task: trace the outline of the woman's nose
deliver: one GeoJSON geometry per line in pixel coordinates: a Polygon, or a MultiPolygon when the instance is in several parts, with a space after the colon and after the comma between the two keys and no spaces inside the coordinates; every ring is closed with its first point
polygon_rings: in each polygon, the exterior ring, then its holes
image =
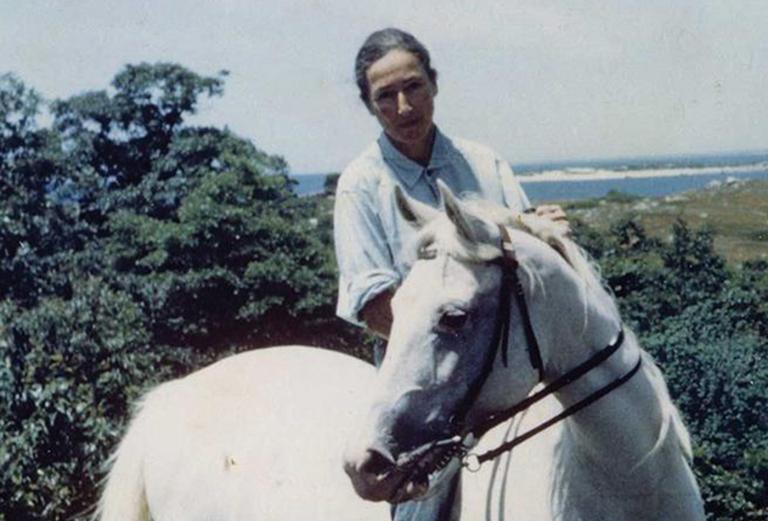
{"type": "Polygon", "coordinates": [[[399,115],[403,115],[411,112],[413,108],[409,102],[404,92],[400,91],[398,94],[397,99],[398,104],[397,106],[399,115]]]}

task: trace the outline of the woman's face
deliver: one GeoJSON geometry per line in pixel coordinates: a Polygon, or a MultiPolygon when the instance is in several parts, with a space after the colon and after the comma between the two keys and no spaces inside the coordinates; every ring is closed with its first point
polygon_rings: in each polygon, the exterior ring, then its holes
{"type": "Polygon", "coordinates": [[[433,120],[434,107],[433,99],[437,92],[437,86],[431,81],[418,58],[412,53],[399,49],[393,49],[372,64],[366,72],[369,87],[370,111],[376,117],[385,132],[400,151],[410,158],[421,155],[425,146],[429,149],[433,120]]]}

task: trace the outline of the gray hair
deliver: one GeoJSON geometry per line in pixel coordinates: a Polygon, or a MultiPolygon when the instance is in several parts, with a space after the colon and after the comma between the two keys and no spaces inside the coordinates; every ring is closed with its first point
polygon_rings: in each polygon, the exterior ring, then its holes
{"type": "Polygon", "coordinates": [[[411,53],[417,57],[431,82],[436,83],[437,71],[431,67],[429,53],[425,46],[411,34],[396,28],[387,28],[370,34],[358,52],[355,62],[355,77],[360,93],[360,97],[367,107],[371,110],[369,86],[367,78],[367,72],[371,65],[392,50],[397,49],[403,50],[411,53]]]}

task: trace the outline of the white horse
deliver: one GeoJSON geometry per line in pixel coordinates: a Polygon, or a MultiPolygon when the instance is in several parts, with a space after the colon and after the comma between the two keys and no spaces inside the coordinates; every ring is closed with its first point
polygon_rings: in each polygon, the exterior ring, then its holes
{"type": "MultiPolygon", "coordinates": [[[[415,248],[419,255],[392,301],[394,320],[385,358],[380,367],[367,422],[347,452],[345,467],[358,493],[367,499],[397,502],[427,498],[459,467],[456,456],[471,448],[472,440],[509,414],[528,409],[521,404],[539,381],[545,386],[538,396],[554,396],[566,412],[544,485],[545,495],[517,497],[526,507],[522,519],[534,519],[583,520],[695,520],[704,518],[701,497],[690,467],[690,442],[657,367],[622,324],[614,302],[578,249],[551,223],[489,210],[481,203],[470,207],[456,200],[445,186],[440,186],[446,211],[442,214],[397,194],[402,215],[422,230],[415,248]],[[550,244],[521,231],[508,229],[516,222],[550,244]]],[[[464,519],[480,519],[482,511],[474,498],[464,506],[464,519]]],[[[493,457],[493,453],[464,459],[471,466],[493,457]]],[[[503,489],[509,499],[519,490],[507,484],[503,489]]],[[[511,473],[525,473],[530,469],[512,464],[511,473]]]]}
{"type": "Polygon", "coordinates": [[[263,349],[232,356],[184,378],[161,385],[144,397],[115,455],[96,516],[103,521],[191,521],[336,520],[349,521],[389,519],[387,505],[366,502],[357,497],[342,469],[343,446],[355,419],[361,416],[375,368],[354,358],[333,351],[298,346],[263,349]]]}
{"type": "Polygon", "coordinates": [[[399,197],[403,213],[422,230],[417,247],[421,254],[393,301],[394,323],[384,363],[378,372],[362,362],[331,351],[298,347],[272,348],[233,356],[185,378],[159,386],[145,397],[114,457],[97,515],[102,521],[389,520],[388,500],[428,499],[458,468],[464,445],[470,445],[474,425],[490,428],[473,451],[481,454],[623,379],[627,381],[550,429],[462,478],[461,519],[588,520],[684,520],[705,518],[699,493],[689,465],[690,443],[659,372],[630,332],[614,353],[572,383],[565,385],[511,420],[493,428],[488,416],[515,405],[531,392],[551,384],[612,343],[622,326],[615,305],[575,246],[555,228],[533,217],[479,211],[480,205],[464,206],[441,186],[447,214],[399,197]],[[496,260],[503,256],[499,225],[505,228],[514,247],[524,299],[500,307],[503,276],[496,260]],[[540,353],[542,369],[533,368],[521,305],[524,300],[540,353]],[[498,316],[511,316],[508,335],[498,335],[498,316]],[[342,455],[353,486],[342,471],[342,455]]]}

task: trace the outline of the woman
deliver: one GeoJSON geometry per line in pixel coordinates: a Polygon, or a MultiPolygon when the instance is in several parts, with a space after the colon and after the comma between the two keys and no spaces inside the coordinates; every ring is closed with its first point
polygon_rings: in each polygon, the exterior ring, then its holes
{"type": "MultiPolygon", "coordinates": [[[[405,251],[415,230],[399,216],[393,188],[398,185],[409,196],[433,207],[440,205],[436,179],[443,180],[456,194],[471,193],[518,211],[530,210],[530,204],[508,164],[490,149],[478,144],[445,136],[433,122],[435,96],[438,92],[437,73],[431,66],[428,50],[413,35],[398,29],[389,28],[370,34],[358,53],[355,65],[356,80],[362,101],[382,126],[382,132],[377,141],[371,145],[344,170],[338,181],[334,214],[334,238],[340,274],[337,314],[348,321],[368,328],[384,338],[388,336],[392,321],[390,306],[391,295],[410,269],[405,251]]],[[[457,512],[458,479],[428,500],[398,505],[393,512],[393,519],[432,520],[453,518],[452,512],[457,512]]],[[[535,208],[537,214],[567,223],[561,207],[550,205],[535,208]]],[[[374,353],[375,363],[380,364],[380,353],[374,353]]]]}
{"type": "MultiPolygon", "coordinates": [[[[440,178],[456,193],[472,193],[519,211],[529,210],[530,204],[508,164],[488,148],[463,140],[447,138],[433,123],[434,99],[438,92],[436,71],[431,67],[429,54],[425,47],[409,33],[392,28],[372,33],[357,54],[355,73],[362,101],[379,122],[383,131],[379,138],[345,169],[338,182],[334,216],[335,244],[340,270],[340,291],[337,311],[340,317],[373,330],[383,337],[387,336],[391,322],[388,303],[392,293],[407,272],[403,251],[413,231],[400,217],[394,201],[394,185],[398,185],[411,197],[433,206],[439,205],[435,181],[440,178]]],[[[565,215],[558,205],[543,205],[535,209],[536,214],[565,222],[565,215]]]]}

